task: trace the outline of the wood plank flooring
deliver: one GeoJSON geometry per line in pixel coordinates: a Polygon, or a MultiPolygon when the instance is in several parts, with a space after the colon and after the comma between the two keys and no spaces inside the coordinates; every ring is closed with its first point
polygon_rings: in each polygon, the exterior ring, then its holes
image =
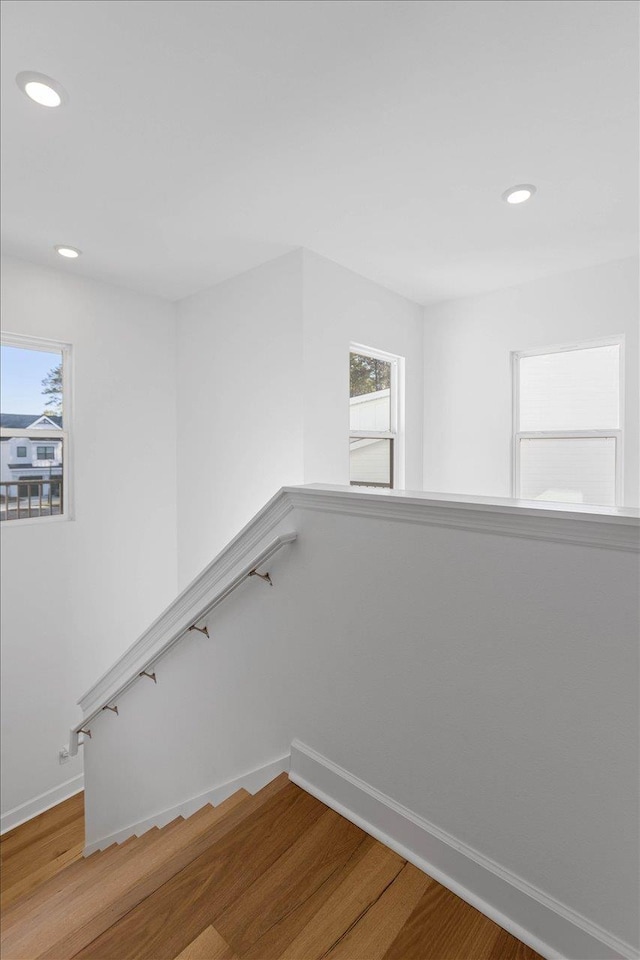
{"type": "Polygon", "coordinates": [[[74,797],[4,836],[0,844],[3,960],[146,960],[541,960],[536,953],[435,881],[292,783],[283,774],[253,797],[241,791],[216,809],[207,806],[187,820],[178,820],[83,860],[81,854],[84,825],[82,795],[74,797]]]}

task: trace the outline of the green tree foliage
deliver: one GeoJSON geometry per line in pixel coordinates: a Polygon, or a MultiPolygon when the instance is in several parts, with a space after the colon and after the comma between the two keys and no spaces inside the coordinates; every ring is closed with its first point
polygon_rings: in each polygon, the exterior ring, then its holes
{"type": "Polygon", "coordinates": [[[350,396],[355,397],[390,388],[390,363],[386,361],[353,353],[350,356],[350,396]]]}
{"type": "Polygon", "coordinates": [[[50,415],[62,415],[62,363],[59,364],[52,368],[41,382],[42,386],[42,392],[47,408],[44,413],[50,415]]]}

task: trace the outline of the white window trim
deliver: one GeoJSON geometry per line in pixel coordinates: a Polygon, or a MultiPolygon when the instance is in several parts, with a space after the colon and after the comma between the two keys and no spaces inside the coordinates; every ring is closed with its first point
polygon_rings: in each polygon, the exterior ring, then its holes
{"type": "Polygon", "coordinates": [[[512,453],[511,494],[513,498],[520,499],[520,439],[566,439],[593,438],[614,439],[616,443],[615,468],[615,506],[621,506],[624,501],[624,461],[625,385],[624,381],[625,365],[625,338],[623,333],[617,336],[568,343],[519,351],[511,351],[512,373],[512,453]],[[522,358],[601,347],[619,346],[619,399],[620,425],[618,429],[596,430],[542,431],[521,431],[519,419],[519,363],[522,358]]]}
{"type": "Polygon", "coordinates": [[[51,439],[63,441],[62,483],[63,489],[63,511],[60,515],[16,519],[3,522],[2,527],[8,526],[12,528],[24,525],[65,522],[74,519],[73,510],[74,503],[73,492],[73,444],[72,440],[73,428],[73,352],[71,343],[5,332],[0,333],[0,343],[6,346],[45,352],[49,351],[61,354],[63,367],[63,380],[62,403],[64,423],[64,429],[20,429],[0,428],[0,435],[7,437],[20,437],[45,441],[51,439]]]}
{"type": "MultiPolygon", "coordinates": [[[[385,439],[393,439],[393,489],[405,489],[405,409],[404,394],[405,372],[405,361],[403,357],[361,344],[352,342],[349,346],[349,365],[351,353],[355,353],[390,363],[390,431],[349,431],[349,438],[354,437],[385,439]]],[[[348,472],[351,465],[347,462],[348,472]]]]}

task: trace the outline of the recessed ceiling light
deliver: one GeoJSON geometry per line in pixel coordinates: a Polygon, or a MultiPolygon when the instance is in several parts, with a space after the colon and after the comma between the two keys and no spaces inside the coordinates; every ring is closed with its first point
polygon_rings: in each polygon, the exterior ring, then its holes
{"type": "Polygon", "coordinates": [[[80,256],[82,251],[76,248],[72,247],[68,245],[56,245],[54,248],[57,253],[61,256],[70,259],[74,259],[80,256]]]}
{"type": "Polygon", "coordinates": [[[530,199],[536,192],[536,187],[531,184],[519,184],[511,187],[502,194],[502,199],[508,203],[513,205],[522,203],[530,199]]]}
{"type": "Polygon", "coordinates": [[[32,100],[42,106],[49,107],[57,107],[66,102],[68,97],[63,87],[55,80],[45,75],[31,71],[17,73],[16,82],[20,89],[32,100]]]}

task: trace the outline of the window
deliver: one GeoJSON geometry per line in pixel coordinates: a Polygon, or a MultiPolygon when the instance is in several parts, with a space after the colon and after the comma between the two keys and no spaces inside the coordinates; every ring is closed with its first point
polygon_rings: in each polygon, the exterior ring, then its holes
{"type": "Polygon", "coordinates": [[[350,388],[349,411],[350,416],[349,459],[350,485],[390,488],[399,486],[402,478],[401,435],[399,428],[401,417],[400,381],[402,370],[402,358],[352,344],[350,355],[350,388]]]}
{"type": "Polygon", "coordinates": [[[37,460],[55,459],[55,446],[37,446],[37,460]]]}
{"type": "Polygon", "coordinates": [[[547,350],[543,352],[514,353],[514,496],[525,499],[548,500],[599,505],[614,505],[621,502],[622,452],[622,403],[621,399],[622,339],[547,350]]]}
{"type": "Polygon", "coordinates": [[[1,381],[0,428],[0,520],[16,522],[68,517],[70,512],[69,480],[70,364],[70,346],[65,344],[8,334],[3,336],[0,347],[1,381]]]}

